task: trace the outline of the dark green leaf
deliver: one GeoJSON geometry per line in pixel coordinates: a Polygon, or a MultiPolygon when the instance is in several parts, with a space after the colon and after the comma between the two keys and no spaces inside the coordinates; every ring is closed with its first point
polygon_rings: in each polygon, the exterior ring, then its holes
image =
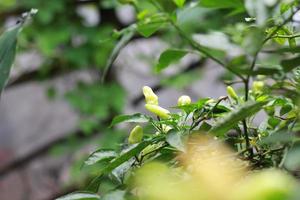
{"type": "Polygon", "coordinates": [[[217,121],[216,125],[214,125],[210,132],[218,136],[222,136],[235,126],[241,121],[249,117],[258,112],[258,111],[262,109],[263,105],[265,105],[265,102],[252,102],[250,101],[246,103],[238,108],[227,114],[222,118],[217,121]]]}
{"type": "Polygon", "coordinates": [[[249,70],[249,72],[252,76],[259,75],[268,75],[281,74],[279,73],[283,71],[282,70],[281,66],[277,65],[262,65],[258,64],[254,67],[256,68],[255,70],[251,72],[249,70]]]}
{"type": "Polygon", "coordinates": [[[290,104],[287,104],[283,106],[280,110],[280,114],[281,116],[286,114],[292,110],[293,108],[294,107],[290,104]]]}
{"type": "Polygon", "coordinates": [[[150,118],[146,116],[139,113],[135,113],[137,114],[129,115],[120,115],[114,118],[110,126],[111,127],[117,124],[124,122],[129,122],[140,123],[144,123],[149,122],[150,118]]]}
{"type": "Polygon", "coordinates": [[[183,151],[185,151],[184,138],[182,132],[174,131],[176,130],[171,130],[168,134],[166,138],[166,140],[169,144],[171,146],[176,148],[177,150],[185,152],[183,151]]]}
{"type": "Polygon", "coordinates": [[[170,64],[178,62],[179,60],[185,56],[188,52],[184,50],[174,49],[169,49],[165,51],[160,55],[158,63],[155,68],[155,71],[158,72],[159,72],[164,69],[168,67],[170,64]]]}
{"type": "Polygon", "coordinates": [[[4,88],[10,73],[11,67],[13,63],[15,57],[17,44],[17,38],[20,31],[27,20],[37,13],[37,9],[31,9],[31,11],[23,14],[23,18],[20,21],[18,25],[11,29],[6,31],[1,35],[0,40],[0,93],[2,92],[3,88],[4,88]]]}
{"type": "Polygon", "coordinates": [[[278,74],[282,71],[282,67],[279,65],[270,65],[256,64],[255,66],[255,70],[251,71],[250,71],[249,67],[249,63],[248,63],[245,55],[234,58],[235,59],[231,60],[227,66],[227,68],[229,68],[239,74],[243,75],[247,75],[249,74],[253,76],[258,75],[271,75],[278,74]]]}
{"type": "Polygon", "coordinates": [[[295,38],[289,38],[288,40],[290,48],[294,48],[297,47],[297,43],[295,38]]]}
{"type": "Polygon", "coordinates": [[[125,177],[127,172],[131,169],[132,165],[135,161],[135,159],[133,158],[125,162],[116,168],[111,172],[111,176],[115,179],[121,184],[123,183],[124,177],[125,177]]]}
{"type": "Polygon", "coordinates": [[[274,117],[270,117],[268,120],[268,123],[274,130],[275,128],[281,121],[280,119],[274,117]]]}
{"type": "Polygon", "coordinates": [[[211,125],[204,121],[199,128],[199,131],[202,132],[207,132],[211,129],[211,125]]]}
{"type": "Polygon", "coordinates": [[[89,193],[83,192],[77,192],[75,193],[69,194],[65,196],[55,199],[58,200],[100,200],[100,196],[99,196],[96,194],[89,193]]]}
{"type": "Polygon", "coordinates": [[[300,57],[294,57],[296,58],[286,59],[281,61],[281,65],[282,65],[284,71],[287,72],[288,72],[299,66],[300,66],[300,57]]]}
{"type": "Polygon", "coordinates": [[[17,41],[17,37],[20,30],[20,26],[16,26],[16,27],[3,33],[3,34],[0,38],[0,94],[3,89],[6,83],[9,76],[10,70],[14,60],[16,52],[17,41]]]}
{"type": "Polygon", "coordinates": [[[98,189],[103,175],[106,175],[110,173],[116,168],[132,158],[138,154],[146,147],[151,144],[161,141],[164,138],[157,138],[153,140],[146,140],[134,146],[127,151],[123,153],[118,157],[110,162],[106,167],[100,170],[99,174],[90,184],[87,189],[89,191],[93,192],[97,192],[98,189]]]}
{"type": "Polygon", "coordinates": [[[279,53],[300,53],[300,46],[296,46],[294,47],[285,47],[277,49],[273,51],[270,52],[279,53]]]}
{"type": "Polygon", "coordinates": [[[176,5],[181,8],[182,7],[184,6],[185,2],[185,0],[173,0],[176,5]]]}
{"type": "Polygon", "coordinates": [[[100,149],[102,150],[98,150],[92,153],[84,163],[84,166],[87,166],[95,164],[102,161],[107,161],[112,159],[116,157],[117,157],[117,153],[115,151],[111,150],[106,150],[100,149]]]}
{"type": "Polygon", "coordinates": [[[200,5],[204,7],[215,8],[243,8],[243,1],[241,0],[201,0],[200,3],[200,5]]]}
{"type": "Polygon", "coordinates": [[[138,23],[137,26],[137,30],[141,35],[145,37],[149,37],[156,32],[164,25],[166,24],[166,20],[164,16],[160,14],[157,14],[150,17],[146,18],[138,23]]]}
{"type": "Polygon", "coordinates": [[[104,69],[102,77],[102,81],[104,81],[105,78],[109,69],[112,65],[116,58],[118,57],[119,53],[127,44],[132,38],[134,35],[136,31],[134,27],[128,27],[123,33],[123,35],[119,42],[115,46],[108,60],[104,69]]]}
{"type": "Polygon", "coordinates": [[[124,153],[123,152],[120,156],[113,160],[112,161],[107,167],[102,170],[102,174],[107,174],[111,172],[114,169],[130,159],[139,153],[147,146],[153,142],[154,141],[148,140],[146,141],[144,141],[136,145],[132,148],[124,153]]]}

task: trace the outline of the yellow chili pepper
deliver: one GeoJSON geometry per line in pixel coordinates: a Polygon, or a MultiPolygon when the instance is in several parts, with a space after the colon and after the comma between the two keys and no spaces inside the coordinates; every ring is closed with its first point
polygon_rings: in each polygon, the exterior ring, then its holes
{"type": "Polygon", "coordinates": [[[232,99],[236,101],[238,101],[238,96],[235,91],[231,86],[228,86],[227,89],[228,96],[232,99]]]}
{"type": "Polygon", "coordinates": [[[129,144],[133,144],[141,142],[143,138],[143,128],[140,126],[138,125],[134,127],[130,133],[128,140],[129,144]]]}
{"type": "Polygon", "coordinates": [[[143,93],[145,97],[146,104],[158,105],[158,98],[157,96],[150,87],[146,86],[144,86],[143,89],[143,93]]]}
{"type": "Polygon", "coordinates": [[[170,113],[168,110],[161,107],[157,105],[150,104],[146,104],[145,107],[147,110],[164,119],[168,118],[171,116],[169,115],[170,113]]]}

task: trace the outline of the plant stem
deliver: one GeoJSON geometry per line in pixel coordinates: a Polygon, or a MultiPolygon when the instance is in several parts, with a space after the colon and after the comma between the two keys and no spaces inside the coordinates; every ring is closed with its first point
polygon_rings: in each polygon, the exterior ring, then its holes
{"type": "Polygon", "coordinates": [[[251,160],[253,157],[253,151],[250,145],[250,141],[248,131],[247,122],[246,124],[246,119],[245,119],[242,121],[244,130],[244,135],[246,143],[246,149],[248,149],[250,156],[251,160]]]}
{"type": "Polygon", "coordinates": [[[300,37],[300,34],[296,34],[292,35],[276,35],[271,38],[284,38],[291,39],[295,38],[300,37]]]}
{"type": "Polygon", "coordinates": [[[216,57],[211,54],[208,50],[193,39],[187,34],[171,19],[169,21],[182,37],[195,49],[206,56],[211,59],[217,63],[225,69],[231,72],[241,79],[241,80],[245,80],[245,78],[244,77],[233,70],[229,68],[227,68],[225,63],[216,57]]]}

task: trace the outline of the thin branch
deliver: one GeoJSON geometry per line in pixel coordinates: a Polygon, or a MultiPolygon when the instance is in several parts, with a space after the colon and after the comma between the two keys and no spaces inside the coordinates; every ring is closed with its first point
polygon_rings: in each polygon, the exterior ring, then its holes
{"type": "Polygon", "coordinates": [[[296,34],[292,35],[276,35],[272,37],[272,39],[277,38],[282,38],[291,39],[295,38],[300,37],[300,34],[296,34]]]}
{"type": "Polygon", "coordinates": [[[229,71],[234,74],[242,80],[246,79],[241,75],[230,68],[227,68],[225,63],[213,55],[204,47],[197,42],[182,30],[174,21],[170,19],[169,21],[178,32],[193,48],[197,50],[201,53],[203,54],[217,63],[225,69],[229,71]]]}

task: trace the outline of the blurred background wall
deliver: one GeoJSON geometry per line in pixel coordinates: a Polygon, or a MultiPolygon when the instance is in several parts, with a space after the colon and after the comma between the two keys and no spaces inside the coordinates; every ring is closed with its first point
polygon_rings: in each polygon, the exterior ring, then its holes
{"type": "MultiPolygon", "coordinates": [[[[79,170],[83,158],[90,152],[100,146],[113,147],[126,137],[127,132],[124,126],[114,129],[107,128],[113,116],[120,113],[131,114],[137,112],[145,112],[143,99],[141,91],[142,86],[148,85],[155,89],[159,97],[162,106],[169,107],[176,104],[177,98],[183,94],[190,95],[194,101],[203,96],[216,97],[224,94],[224,87],[219,81],[218,76],[224,75],[221,69],[203,58],[193,55],[186,56],[180,63],[160,74],[154,73],[153,67],[159,55],[168,47],[168,43],[161,38],[154,36],[149,39],[134,37],[121,52],[109,73],[104,84],[100,84],[100,76],[111,51],[117,41],[109,39],[115,29],[119,30],[134,21],[134,11],[131,7],[121,5],[112,0],[53,0],[49,1],[33,0],[0,0],[0,32],[14,25],[22,13],[33,8],[38,8],[39,12],[30,24],[24,29],[19,40],[19,50],[8,85],[1,97],[0,106],[0,200],[41,200],[52,199],[80,187],[79,181],[84,173],[79,170]]],[[[194,23],[202,19],[206,12],[200,10],[193,18],[187,15],[187,22],[194,23]]],[[[217,34],[215,38],[205,38],[204,42],[211,40],[222,45],[226,48],[226,38],[217,34]]]]}

